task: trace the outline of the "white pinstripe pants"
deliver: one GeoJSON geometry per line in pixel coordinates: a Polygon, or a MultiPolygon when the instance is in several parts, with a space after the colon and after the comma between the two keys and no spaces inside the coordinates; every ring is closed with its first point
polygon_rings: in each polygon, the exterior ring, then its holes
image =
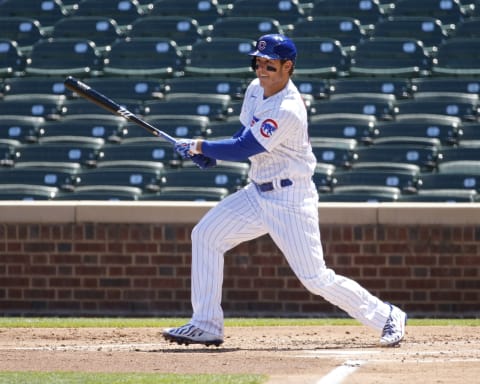
{"type": "Polygon", "coordinates": [[[224,253],[241,243],[258,237],[268,233],[285,256],[290,266],[303,285],[311,292],[321,296],[364,324],[378,330],[383,328],[390,312],[390,306],[372,295],[353,280],[336,274],[325,266],[318,223],[318,197],[313,182],[309,180],[295,180],[294,185],[268,192],[259,192],[254,184],[250,184],[245,188],[227,197],[208,212],[194,228],[192,232],[192,278],[191,282],[193,315],[191,323],[204,330],[223,337],[223,311],[221,306],[224,260],[224,253]]]}

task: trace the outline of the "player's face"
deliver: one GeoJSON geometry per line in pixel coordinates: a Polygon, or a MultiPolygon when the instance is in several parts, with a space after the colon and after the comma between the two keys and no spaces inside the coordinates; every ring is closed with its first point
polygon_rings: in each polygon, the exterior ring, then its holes
{"type": "Polygon", "coordinates": [[[292,67],[292,62],[290,61],[272,60],[260,57],[256,57],[256,75],[260,81],[260,85],[264,88],[264,93],[265,97],[271,96],[284,88],[290,77],[289,72],[292,67]]]}

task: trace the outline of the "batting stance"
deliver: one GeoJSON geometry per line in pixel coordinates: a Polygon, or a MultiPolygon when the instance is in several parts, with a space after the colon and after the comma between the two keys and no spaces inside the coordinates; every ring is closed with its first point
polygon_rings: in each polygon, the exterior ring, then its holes
{"type": "Polygon", "coordinates": [[[311,292],[324,298],[364,324],[379,331],[381,346],[394,346],[404,338],[407,315],[402,310],[377,298],[351,279],[339,275],[325,265],[318,223],[318,196],[312,177],[316,163],[309,140],[306,108],[299,92],[290,78],[294,69],[297,54],[295,44],[284,35],[270,34],[261,37],[257,42],[255,50],[250,53],[257,78],[252,81],[246,91],[240,115],[242,127],[232,138],[214,141],[184,139],[177,142],[175,148],[185,159],[197,155],[195,162],[202,168],[215,165],[215,160],[242,161],[248,158],[251,163],[249,176],[252,182],[220,202],[206,214],[194,228],[192,234],[192,257],[191,286],[193,315],[189,323],[181,327],[165,329],[163,335],[165,339],[182,344],[221,345],[224,335],[224,319],[221,303],[224,261],[224,253],[241,243],[268,233],[284,255],[293,271],[304,286],[311,292]]]}

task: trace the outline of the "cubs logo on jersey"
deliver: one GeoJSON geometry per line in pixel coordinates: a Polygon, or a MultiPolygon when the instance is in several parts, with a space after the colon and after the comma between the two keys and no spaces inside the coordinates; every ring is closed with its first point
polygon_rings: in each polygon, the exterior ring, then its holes
{"type": "Polygon", "coordinates": [[[278,124],[274,120],[270,119],[265,119],[262,123],[260,127],[260,132],[262,136],[269,139],[278,128],[278,124]]]}

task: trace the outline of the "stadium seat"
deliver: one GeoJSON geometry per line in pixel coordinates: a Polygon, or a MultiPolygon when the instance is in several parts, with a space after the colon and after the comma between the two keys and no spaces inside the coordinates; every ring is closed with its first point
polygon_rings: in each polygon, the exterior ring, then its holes
{"type": "Polygon", "coordinates": [[[205,27],[214,23],[219,18],[225,16],[222,8],[218,6],[217,1],[213,0],[204,0],[200,1],[196,0],[185,0],[181,1],[175,0],[157,0],[153,2],[153,8],[148,15],[153,16],[186,16],[195,19],[201,27],[205,27]]]}
{"type": "Polygon", "coordinates": [[[77,183],[76,170],[69,167],[49,167],[35,166],[23,167],[2,168],[0,171],[0,185],[10,184],[25,185],[47,186],[57,188],[60,190],[72,190],[77,183]]]}
{"type": "MultiPolygon", "coordinates": [[[[181,115],[153,115],[145,118],[145,121],[160,129],[171,136],[178,138],[191,138],[206,137],[209,120],[207,116],[181,115]]],[[[132,124],[128,124],[122,128],[123,134],[121,138],[122,142],[127,143],[131,138],[148,137],[152,138],[152,134],[146,130],[138,126],[132,124]]]]}
{"type": "MultiPolygon", "coordinates": [[[[66,100],[63,104],[65,111],[65,116],[73,116],[100,115],[109,116],[113,113],[86,99],[82,98],[83,99],[70,99],[66,100]]],[[[133,113],[138,114],[142,113],[142,104],[141,100],[136,100],[132,99],[128,100],[124,99],[122,100],[118,100],[118,103],[133,113]]]]}
{"type": "Polygon", "coordinates": [[[310,15],[314,17],[321,16],[348,16],[356,19],[360,21],[361,25],[373,25],[379,20],[385,17],[385,11],[376,0],[314,0],[313,7],[310,12],[310,15]]]}
{"type": "Polygon", "coordinates": [[[247,16],[245,17],[226,17],[220,18],[213,24],[212,29],[209,33],[209,36],[214,37],[223,37],[246,38],[256,40],[261,36],[267,34],[283,34],[284,32],[278,21],[270,17],[247,16]]]}
{"type": "Polygon", "coordinates": [[[446,161],[439,163],[438,168],[438,172],[441,174],[461,174],[459,173],[468,174],[474,174],[478,175],[480,172],[480,160],[459,160],[457,161],[446,161]]]}
{"type": "Polygon", "coordinates": [[[94,42],[97,48],[101,49],[105,49],[111,45],[116,39],[123,37],[123,33],[118,26],[116,21],[109,17],[99,16],[95,16],[74,16],[61,19],[55,23],[51,36],[51,37],[56,38],[88,39],[94,42]]]}
{"type": "Polygon", "coordinates": [[[390,120],[394,119],[397,112],[395,96],[387,94],[357,93],[351,93],[347,94],[331,95],[330,99],[326,100],[315,101],[312,105],[312,115],[325,114],[343,114],[347,113],[368,115],[380,120],[390,120]]]}
{"type": "Polygon", "coordinates": [[[432,70],[433,75],[446,76],[480,76],[480,38],[457,38],[453,37],[444,42],[438,47],[438,51],[436,55],[436,63],[433,65],[432,70]]]}
{"type": "Polygon", "coordinates": [[[117,186],[114,185],[110,186],[87,186],[77,187],[73,192],[68,192],[60,193],[54,197],[54,200],[71,201],[81,201],[85,200],[94,201],[137,201],[142,194],[142,190],[140,188],[128,186],[117,186]]]}
{"type": "Polygon", "coordinates": [[[421,114],[417,115],[398,115],[395,121],[385,122],[380,122],[376,125],[377,133],[376,137],[383,138],[381,137],[404,136],[423,138],[434,138],[439,140],[444,145],[455,145],[461,136],[462,128],[462,123],[460,119],[455,117],[449,117],[438,115],[421,114]]]}
{"type": "Polygon", "coordinates": [[[130,140],[126,143],[116,144],[107,144],[102,147],[98,157],[98,167],[125,167],[126,165],[139,166],[161,167],[180,164],[181,160],[170,143],[154,138],[139,138],[130,140]]]}
{"type": "Polygon", "coordinates": [[[153,38],[130,38],[119,40],[112,44],[111,49],[107,56],[108,62],[103,69],[106,76],[157,77],[170,77],[178,75],[182,72],[184,64],[184,57],[174,41],[168,39],[151,37],[153,38]]]}
{"type": "Polygon", "coordinates": [[[477,170],[477,173],[425,173],[420,175],[421,185],[420,190],[441,190],[450,189],[459,190],[463,189],[472,190],[480,190],[480,174],[477,170]]]}
{"type": "Polygon", "coordinates": [[[191,52],[185,66],[185,71],[186,75],[195,76],[228,76],[241,77],[252,76],[253,72],[251,66],[251,62],[247,55],[255,48],[255,41],[249,39],[239,38],[206,38],[194,44],[191,52]]]}
{"type": "Polygon", "coordinates": [[[0,185],[0,200],[17,200],[26,201],[47,200],[51,200],[57,196],[58,192],[58,188],[54,187],[34,185],[18,184],[6,184],[4,185],[0,185]]]}
{"type": "Polygon", "coordinates": [[[243,99],[244,94],[247,84],[245,79],[232,77],[196,77],[194,81],[188,77],[181,77],[177,78],[167,79],[164,84],[163,90],[168,97],[169,94],[190,93],[215,94],[228,95],[233,99],[243,99]]]}
{"type": "Polygon", "coordinates": [[[17,148],[21,145],[20,141],[13,139],[0,139],[0,166],[5,167],[10,167],[14,165],[14,162],[17,156],[17,148]]]}
{"type": "MultiPolygon", "coordinates": [[[[277,20],[282,26],[287,27],[296,23],[297,21],[306,16],[304,11],[297,0],[237,0],[233,2],[233,9],[227,14],[231,17],[268,17],[277,20]]],[[[255,40],[264,33],[262,33],[253,40],[255,40]]]]}
{"type": "Polygon", "coordinates": [[[319,194],[319,202],[364,202],[369,203],[392,202],[397,202],[401,195],[401,191],[399,188],[383,186],[343,186],[334,188],[333,193],[319,194]]]}
{"type": "Polygon", "coordinates": [[[15,76],[23,74],[27,61],[25,56],[21,53],[17,43],[15,41],[4,38],[0,38],[0,76],[4,77],[15,76]]]}
{"type": "Polygon", "coordinates": [[[161,167],[153,168],[148,168],[144,167],[140,168],[124,167],[102,167],[100,168],[84,170],[77,174],[78,180],[78,186],[129,186],[139,188],[145,192],[159,192],[161,185],[162,169],[161,167]]]}
{"type": "Polygon", "coordinates": [[[480,122],[473,122],[471,123],[466,123],[462,124],[461,129],[461,135],[459,135],[459,144],[463,146],[475,146],[480,147],[480,122]]]}
{"type": "Polygon", "coordinates": [[[289,34],[295,41],[297,38],[308,37],[325,37],[334,39],[339,41],[343,48],[344,48],[350,52],[363,39],[367,38],[367,34],[360,24],[359,20],[346,16],[318,16],[316,17],[311,17],[303,18],[294,25],[293,29],[289,34]]]}
{"type": "Polygon", "coordinates": [[[465,93],[480,94],[480,78],[468,78],[453,76],[455,77],[437,77],[415,78],[411,79],[413,93],[433,92],[438,93],[450,92],[448,93],[465,93]]]}
{"type": "Polygon", "coordinates": [[[343,48],[339,41],[331,38],[313,37],[306,37],[304,38],[295,38],[295,44],[299,55],[302,59],[297,62],[295,68],[295,74],[300,76],[309,77],[309,76],[316,77],[338,77],[345,76],[348,72],[351,62],[351,57],[343,48]]]}
{"type": "Polygon", "coordinates": [[[218,139],[227,138],[231,137],[242,128],[240,121],[236,118],[232,118],[225,121],[214,121],[209,123],[206,130],[207,134],[207,138],[218,139]]]}
{"type": "Polygon", "coordinates": [[[37,20],[42,27],[52,27],[57,20],[69,16],[70,14],[67,9],[63,5],[61,1],[55,0],[39,0],[29,1],[5,0],[0,3],[0,15],[7,17],[24,17],[37,20]]]}
{"type": "Polygon", "coordinates": [[[441,163],[455,161],[462,161],[466,160],[471,161],[476,161],[480,160],[480,145],[464,146],[460,145],[456,147],[447,147],[442,148],[442,156],[441,163]]]}
{"type": "Polygon", "coordinates": [[[147,16],[139,18],[132,23],[131,28],[128,33],[128,36],[132,38],[140,38],[151,37],[162,38],[174,41],[180,51],[189,51],[194,43],[205,37],[199,26],[197,21],[191,17],[181,16],[147,16]]]}
{"type": "Polygon", "coordinates": [[[327,192],[331,192],[334,175],[336,167],[334,165],[325,163],[317,163],[313,174],[312,179],[316,186],[318,192],[323,193],[327,192]]]}
{"type": "Polygon", "coordinates": [[[10,39],[8,40],[16,41],[19,51],[23,53],[28,53],[31,49],[34,43],[43,38],[45,38],[46,34],[43,29],[39,21],[34,18],[20,17],[14,17],[4,16],[0,16],[0,36],[4,39],[10,39]]]}
{"type": "Polygon", "coordinates": [[[30,56],[30,61],[25,69],[27,75],[42,76],[70,76],[86,77],[99,75],[103,69],[104,63],[104,59],[95,45],[93,41],[85,39],[77,39],[51,38],[42,40],[34,44],[30,56]]]}
{"type": "Polygon", "coordinates": [[[432,17],[421,17],[409,16],[405,17],[400,16],[396,17],[390,17],[376,23],[373,33],[373,37],[392,38],[408,38],[420,40],[425,48],[429,51],[431,51],[438,46],[449,37],[441,21],[432,17]]]}
{"type": "Polygon", "coordinates": [[[193,201],[197,202],[212,201],[218,201],[222,200],[230,194],[229,190],[225,188],[209,187],[189,187],[184,186],[180,187],[163,187],[158,193],[144,194],[138,199],[144,201],[193,201]]]}
{"type": "Polygon", "coordinates": [[[39,129],[45,120],[41,117],[5,115],[0,116],[0,139],[6,139],[17,140],[24,143],[35,142],[38,140],[39,129]]]}
{"type": "Polygon", "coordinates": [[[110,95],[117,102],[124,100],[136,100],[141,101],[157,99],[161,99],[164,97],[163,86],[164,83],[161,80],[153,78],[135,77],[98,77],[89,79],[86,82],[89,86],[106,95],[110,95]]]}
{"type": "Polygon", "coordinates": [[[346,77],[348,78],[332,79],[330,83],[330,94],[333,95],[353,93],[362,93],[385,94],[394,95],[396,99],[406,99],[413,97],[412,91],[409,79],[403,78],[388,77],[384,78],[380,77],[370,78],[356,78],[346,77]]]}
{"type": "Polygon", "coordinates": [[[229,192],[233,192],[241,188],[247,183],[249,166],[248,164],[242,163],[219,162],[216,167],[205,169],[201,169],[189,161],[183,167],[175,169],[166,169],[164,174],[165,180],[165,187],[206,187],[227,188],[229,192]]]}
{"type": "Polygon", "coordinates": [[[432,17],[441,20],[442,24],[447,25],[452,24],[456,24],[464,19],[467,15],[458,0],[444,0],[440,1],[436,0],[396,0],[394,8],[391,13],[394,16],[411,16],[432,17]]]}
{"type": "Polygon", "coordinates": [[[168,95],[166,99],[161,101],[146,101],[144,104],[146,116],[157,115],[176,115],[180,116],[184,115],[205,116],[212,120],[223,120],[231,115],[230,103],[231,99],[229,95],[215,94],[178,93],[168,95]]]}
{"type": "Polygon", "coordinates": [[[65,77],[51,77],[33,76],[31,77],[14,77],[5,79],[3,91],[5,96],[18,95],[23,95],[27,94],[32,95],[36,94],[43,95],[62,95],[68,98],[72,97],[72,92],[65,87],[64,83],[65,77]]]}
{"type": "Polygon", "coordinates": [[[415,194],[401,195],[397,202],[404,203],[423,203],[427,202],[434,203],[464,203],[475,202],[478,194],[475,190],[456,190],[452,189],[444,190],[420,190],[415,194]]]}
{"type": "Polygon", "coordinates": [[[338,168],[350,168],[356,159],[357,142],[353,139],[319,138],[315,139],[312,138],[311,141],[313,153],[319,163],[324,163],[333,165],[338,168]]]}
{"type": "Polygon", "coordinates": [[[475,94],[471,94],[427,92],[415,94],[415,99],[411,100],[404,100],[397,102],[398,115],[407,114],[434,114],[455,117],[459,118],[464,121],[477,121],[479,114],[479,97],[475,94]]]}
{"type": "MultiPolygon", "coordinates": [[[[434,146],[429,147],[422,145],[418,146],[408,145],[373,145],[369,147],[359,147],[356,149],[357,161],[363,163],[368,162],[383,163],[381,162],[413,164],[419,166],[422,171],[430,171],[436,168],[440,156],[439,149],[434,146]]],[[[443,154],[443,148],[441,153],[443,154]]]]}
{"type": "Polygon", "coordinates": [[[324,79],[311,77],[299,76],[295,75],[294,82],[300,92],[305,95],[309,95],[316,99],[325,99],[329,97],[332,91],[332,88],[329,79],[324,79]]]}
{"type": "Polygon", "coordinates": [[[65,97],[61,95],[40,95],[20,94],[6,97],[0,101],[0,115],[14,115],[23,116],[40,117],[49,120],[56,120],[62,117],[65,113],[65,97]]]}
{"type": "Polygon", "coordinates": [[[62,120],[51,122],[46,122],[41,125],[38,130],[38,136],[41,138],[69,138],[81,137],[101,139],[106,142],[109,141],[117,142],[120,140],[119,136],[119,132],[125,124],[125,120],[120,117],[105,115],[74,115],[70,116],[65,116],[62,120]]]}
{"type": "Polygon", "coordinates": [[[453,33],[455,37],[460,38],[460,37],[465,38],[480,38],[480,17],[476,17],[472,18],[468,18],[458,23],[457,24],[455,29],[453,33]]]}
{"type": "Polygon", "coordinates": [[[100,1],[94,0],[83,0],[78,3],[78,8],[75,12],[75,16],[85,16],[106,17],[114,19],[119,26],[126,26],[132,23],[136,19],[146,14],[144,10],[136,0],[104,0],[100,1]]]}
{"type": "Polygon", "coordinates": [[[359,143],[369,144],[376,135],[376,128],[377,121],[375,117],[370,115],[356,114],[330,114],[324,115],[320,114],[311,116],[309,123],[309,134],[311,138],[324,137],[331,138],[354,139],[359,143]]]}
{"type": "Polygon", "coordinates": [[[334,189],[343,186],[383,186],[399,188],[404,193],[413,193],[417,191],[417,186],[419,174],[416,172],[409,170],[404,170],[382,169],[372,167],[371,169],[353,169],[346,171],[336,172],[334,176],[334,189]]]}
{"type": "Polygon", "coordinates": [[[59,166],[63,164],[69,164],[73,163],[88,167],[92,167],[96,165],[99,151],[101,146],[95,143],[94,144],[80,143],[67,144],[63,143],[56,143],[52,144],[26,144],[17,148],[17,155],[15,159],[15,163],[24,163],[37,164],[41,163],[45,166],[51,164],[55,166],[59,166]]]}
{"type": "Polygon", "coordinates": [[[414,77],[425,76],[430,74],[432,69],[432,59],[428,54],[420,41],[416,39],[402,38],[370,38],[372,39],[362,41],[357,45],[357,49],[352,58],[352,64],[350,68],[350,74],[353,76],[391,76],[414,77]]]}

